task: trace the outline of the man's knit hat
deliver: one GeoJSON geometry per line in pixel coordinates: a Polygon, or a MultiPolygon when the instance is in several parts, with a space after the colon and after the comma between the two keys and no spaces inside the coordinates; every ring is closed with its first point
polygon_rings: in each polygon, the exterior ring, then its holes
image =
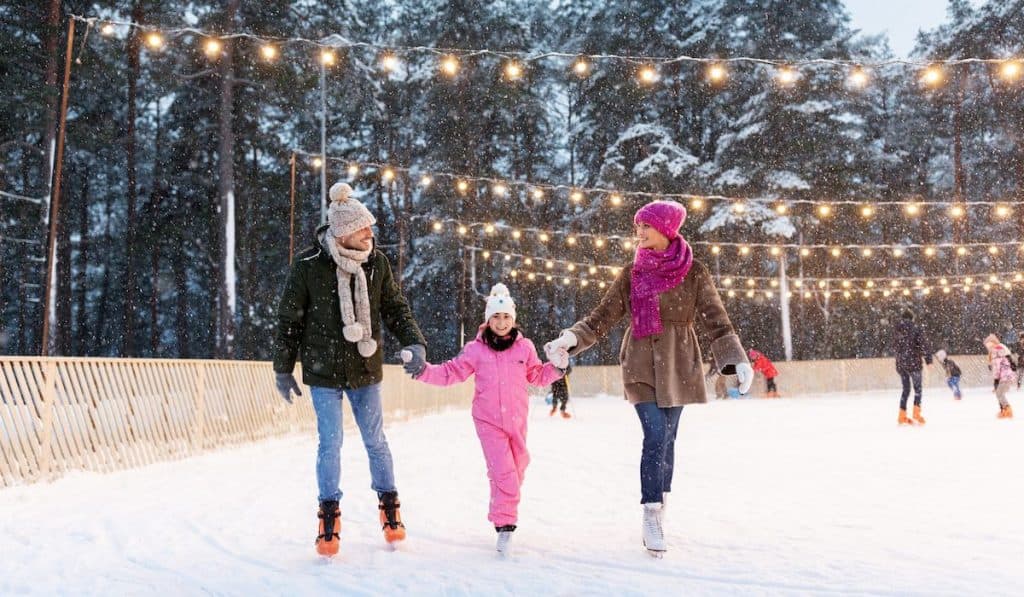
{"type": "Polygon", "coordinates": [[[352,189],[348,184],[340,182],[335,184],[330,188],[329,195],[331,201],[328,211],[329,230],[332,236],[339,238],[375,224],[376,220],[370,211],[361,203],[351,197],[352,189]]]}
{"type": "Polygon", "coordinates": [[[678,231],[686,217],[686,210],[684,206],[676,201],[658,200],[646,204],[637,211],[634,217],[634,224],[646,223],[658,231],[667,238],[671,240],[678,236],[678,231]]]}
{"type": "Polygon", "coordinates": [[[516,306],[510,295],[508,288],[503,283],[498,283],[492,287],[491,293],[486,302],[485,317],[484,322],[488,321],[495,313],[504,313],[509,314],[514,321],[516,317],[516,306]]]}

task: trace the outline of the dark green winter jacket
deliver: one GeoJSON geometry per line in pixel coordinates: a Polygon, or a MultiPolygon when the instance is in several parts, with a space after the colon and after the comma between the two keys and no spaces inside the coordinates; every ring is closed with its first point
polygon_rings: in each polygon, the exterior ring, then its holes
{"type": "Polygon", "coordinates": [[[353,389],[381,382],[383,375],[382,363],[381,319],[402,345],[426,344],[409,307],[395,280],[387,257],[375,248],[362,266],[366,274],[372,323],[372,335],[378,345],[376,353],[366,359],[358,353],[356,344],[343,338],[335,262],[327,250],[319,242],[326,225],[317,230],[318,243],[295,256],[279,306],[274,355],[274,371],[280,373],[292,373],[296,359],[301,359],[304,385],[353,389]]]}

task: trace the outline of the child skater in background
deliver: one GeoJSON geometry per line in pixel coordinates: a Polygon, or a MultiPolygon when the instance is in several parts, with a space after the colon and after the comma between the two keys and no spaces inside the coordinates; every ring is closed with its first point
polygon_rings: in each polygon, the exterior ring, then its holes
{"type": "Polygon", "coordinates": [[[996,418],[1013,418],[1012,409],[1006,397],[1007,392],[1016,384],[1017,378],[1010,360],[1010,350],[1000,342],[997,336],[991,334],[983,341],[988,350],[990,365],[994,382],[994,390],[1001,410],[996,418]]]}
{"type": "Polygon", "coordinates": [[[761,352],[753,349],[748,349],[748,357],[755,372],[761,372],[764,376],[766,380],[766,398],[779,398],[779,393],[775,383],[775,379],[779,374],[773,363],[761,352]]]}
{"type": "Polygon", "coordinates": [[[962,393],[959,384],[962,373],[959,367],[952,359],[948,357],[946,351],[940,349],[934,355],[939,364],[943,367],[945,373],[947,386],[953,391],[955,400],[962,400],[962,393]]]}
{"type": "Polygon", "coordinates": [[[549,415],[553,417],[560,407],[562,417],[567,419],[572,417],[566,410],[569,397],[569,375],[572,369],[571,364],[565,368],[563,377],[551,384],[552,400],[552,407],[549,415]]]}
{"type": "Polygon", "coordinates": [[[447,386],[462,382],[475,374],[475,387],[472,405],[472,416],[485,458],[490,486],[490,502],[488,518],[495,526],[498,536],[496,547],[498,552],[505,553],[517,522],[517,509],[525,471],[530,459],[526,444],[528,409],[527,385],[546,386],[562,377],[564,372],[550,363],[542,364],[538,357],[533,343],[523,335],[517,326],[515,305],[506,286],[499,283],[493,287],[486,304],[485,319],[475,340],[467,344],[458,356],[442,364],[433,366],[411,351],[402,351],[405,371],[415,379],[432,385],[447,386]]]}

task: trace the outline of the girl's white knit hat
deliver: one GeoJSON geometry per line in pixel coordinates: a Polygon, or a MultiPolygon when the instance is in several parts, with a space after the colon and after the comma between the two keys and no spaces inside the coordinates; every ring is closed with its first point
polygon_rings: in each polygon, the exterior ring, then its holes
{"type": "Polygon", "coordinates": [[[352,189],[348,184],[340,182],[333,185],[328,192],[331,201],[328,211],[329,230],[332,236],[339,238],[375,224],[376,220],[370,211],[361,203],[351,197],[352,189]]]}
{"type": "Polygon", "coordinates": [[[509,314],[514,321],[516,317],[516,309],[515,304],[510,295],[508,288],[502,283],[498,283],[492,287],[490,294],[486,301],[485,318],[485,322],[489,320],[495,313],[504,313],[509,314]]]}

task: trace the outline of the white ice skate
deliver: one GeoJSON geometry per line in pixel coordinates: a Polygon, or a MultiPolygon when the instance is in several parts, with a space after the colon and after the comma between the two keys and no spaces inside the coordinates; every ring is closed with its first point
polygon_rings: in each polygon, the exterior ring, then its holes
{"type": "Polygon", "coordinates": [[[648,503],[643,505],[644,509],[643,524],[643,543],[649,554],[657,558],[661,558],[666,550],[662,522],[662,503],[648,503]]]}
{"type": "Polygon", "coordinates": [[[496,527],[497,533],[496,551],[501,555],[507,555],[510,551],[510,540],[517,525],[506,525],[501,527],[496,527]]]}

